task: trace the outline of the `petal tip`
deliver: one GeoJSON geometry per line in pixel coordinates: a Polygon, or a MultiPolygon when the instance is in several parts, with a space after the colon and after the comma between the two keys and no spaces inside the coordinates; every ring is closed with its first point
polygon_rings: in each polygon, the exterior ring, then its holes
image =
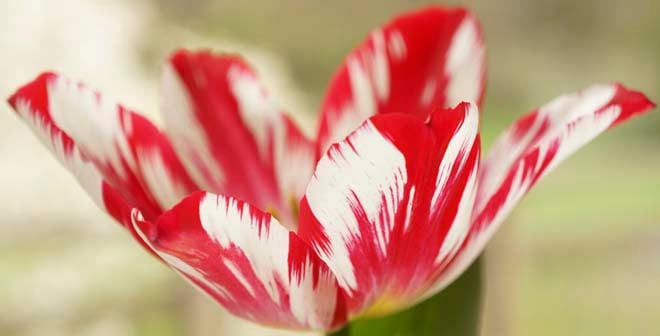
{"type": "Polygon", "coordinates": [[[189,58],[193,57],[198,54],[207,53],[210,51],[206,49],[193,50],[185,48],[181,48],[173,50],[168,58],[169,63],[177,63],[185,60],[189,58]]]}
{"type": "Polygon", "coordinates": [[[648,98],[648,96],[643,92],[631,89],[620,83],[616,82],[612,84],[616,89],[617,93],[614,99],[616,101],[624,108],[624,113],[617,122],[618,123],[634,115],[640,115],[648,112],[657,106],[655,102],[648,98]]]}
{"type": "Polygon", "coordinates": [[[430,4],[419,9],[415,11],[415,10],[407,13],[412,14],[425,14],[437,12],[446,13],[453,13],[457,14],[470,13],[470,11],[467,7],[463,6],[446,6],[435,4],[430,4]]]}
{"type": "Polygon", "coordinates": [[[191,49],[181,48],[173,51],[168,58],[168,62],[176,66],[181,65],[184,63],[197,62],[210,59],[220,60],[224,60],[228,62],[240,62],[247,67],[247,63],[242,55],[236,52],[224,51],[215,51],[210,48],[191,49]]]}
{"type": "Polygon", "coordinates": [[[640,96],[641,104],[642,108],[646,111],[651,110],[657,107],[657,103],[653,101],[649,98],[645,94],[641,92],[637,92],[640,96]]]}
{"type": "Polygon", "coordinates": [[[47,81],[51,78],[56,76],[55,72],[49,71],[44,71],[37,76],[33,79],[17,88],[14,93],[9,96],[6,100],[9,105],[15,110],[16,110],[19,98],[24,97],[32,97],[39,96],[38,94],[39,90],[45,88],[47,81]]]}
{"type": "Polygon", "coordinates": [[[16,109],[16,100],[18,95],[18,91],[16,91],[8,97],[6,98],[6,102],[14,109],[16,109]]]}

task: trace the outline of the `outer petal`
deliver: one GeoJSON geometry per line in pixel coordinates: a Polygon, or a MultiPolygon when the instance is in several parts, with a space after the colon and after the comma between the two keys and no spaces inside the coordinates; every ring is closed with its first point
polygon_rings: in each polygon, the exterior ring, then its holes
{"type": "Polygon", "coordinates": [[[200,192],[196,192],[162,216],[154,225],[144,221],[137,212],[134,218],[136,227],[160,257],[175,270],[235,315],[266,325],[300,329],[330,329],[343,323],[345,319],[342,297],[334,276],[307,245],[270,215],[236,199],[200,192]]]}
{"type": "Polygon", "coordinates": [[[217,56],[207,52],[192,53],[185,51],[180,51],[172,56],[163,73],[163,111],[168,131],[186,168],[197,183],[205,189],[233,196],[246,201],[262,209],[271,209],[278,213],[287,225],[293,226],[295,216],[290,211],[289,206],[298,202],[311,175],[314,161],[312,145],[289,119],[282,115],[269,97],[252,69],[241,59],[232,55],[217,56]]]}
{"type": "Polygon", "coordinates": [[[347,294],[347,307],[352,318],[358,315],[380,315],[401,309],[416,302],[419,295],[430,286],[446,263],[457,251],[468,232],[470,212],[476,191],[477,170],[479,159],[478,112],[475,105],[463,104],[452,110],[435,111],[427,123],[414,116],[399,114],[373,116],[343,141],[333,145],[319,161],[301,205],[299,235],[312,246],[333,271],[340,285],[347,294]]]}
{"type": "Polygon", "coordinates": [[[507,130],[502,135],[494,145],[480,173],[480,182],[470,235],[460,254],[437,285],[438,289],[445,287],[461,274],[481,252],[498,227],[531,187],[541,178],[578,149],[606,130],[632,117],[648,111],[656,105],[641,93],[629,90],[619,84],[592,86],[580,92],[562,96],[523,117],[507,130]]]}
{"type": "Polygon", "coordinates": [[[485,46],[480,26],[476,18],[462,8],[452,9],[431,7],[399,16],[380,29],[375,31],[354,51],[349,55],[332,80],[323,105],[318,137],[320,154],[324,153],[330,144],[342,139],[365,120],[376,113],[409,113],[426,119],[433,109],[439,106],[452,107],[462,101],[471,101],[481,103],[485,87],[485,46]]]}
{"type": "MultiPolygon", "coordinates": [[[[77,146],[82,154],[80,160],[88,159],[94,163],[105,179],[130,205],[139,207],[143,213],[150,218],[154,218],[196,188],[176,157],[167,138],[145,118],[130,111],[96,92],[68,79],[52,73],[45,73],[19,90],[10,100],[16,106],[22,105],[32,107],[35,120],[51,128],[50,132],[56,130],[62,142],[63,150],[68,151],[77,146]]],[[[93,192],[93,197],[98,201],[98,192],[93,192]]]]}
{"type": "MultiPolygon", "coordinates": [[[[131,223],[131,207],[121,195],[111,185],[104,181],[101,174],[91,161],[86,158],[71,138],[59,128],[50,115],[48,92],[46,82],[55,75],[49,74],[43,74],[32,83],[20,89],[7,100],[16,112],[31,129],[39,139],[53,154],[59,162],[67,168],[96,204],[103,210],[107,212],[116,220],[132,233],[135,234],[131,223]]],[[[136,235],[137,241],[142,242],[136,235]]]]}

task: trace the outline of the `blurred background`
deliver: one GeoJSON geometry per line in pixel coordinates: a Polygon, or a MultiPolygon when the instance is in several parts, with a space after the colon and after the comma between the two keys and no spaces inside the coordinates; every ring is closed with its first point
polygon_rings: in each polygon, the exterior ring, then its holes
{"type": "MultiPolygon", "coordinates": [[[[532,191],[488,247],[486,258],[486,291],[483,335],[660,335],[660,154],[660,117],[656,111],[605,134],[559,168],[532,191]]],[[[258,69],[281,104],[311,127],[328,79],[344,57],[370,31],[403,10],[415,8],[430,1],[272,1],[268,2],[183,0],[143,1],[116,0],[1,0],[0,5],[0,97],[5,97],[43,70],[54,69],[81,80],[157,121],[158,78],[162,60],[177,46],[199,47],[242,52],[258,69]]],[[[0,335],[286,335],[283,331],[259,328],[229,316],[144,252],[120,228],[101,213],[4,103],[0,105],[0,280],[0,335]]],[[[616,80],[643,91],[657,102],[660,98],[660,2],[653,0],[628,1],[574,0],[546,1],[462,1],[481,18],[487,39],[489,81],[482,130],[486,148],[503,128],[517,117],[559,95],[598,82],[616,80]]]]}

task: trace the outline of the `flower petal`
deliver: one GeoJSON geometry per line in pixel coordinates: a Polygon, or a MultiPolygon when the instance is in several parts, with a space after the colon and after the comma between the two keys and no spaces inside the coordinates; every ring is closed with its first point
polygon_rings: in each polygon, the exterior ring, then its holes
{"type": "Polygon", "coordinates": [[[444,288],[462,273],[482,251],[488,241],[515,206],[533,185],[578,149],[608,129],[632,117],[648,111],[656,105],[641,93],[629,90],[619,84],[593,86],[579,92],[562,96],[523,117],[501,135],[489,154],[480,173],[478,194],[473,216],[473,221],[469,237],[457,258],[437,285],[438,289],[444,288]]]}
{"type": "Polygon", "coordinates": [[[255,72],[239,57],[231,55],[216,56],[208,52],[197,52],[179,51],[173,55],[164,69],[162,82],[163,100],[162,110],[169,134],[186,168],[194,179],[203,189],[233,196],[263,209],[274,209],[286,225],[294,226],[294,216],[289,207],[300,199],[313,168],[314,160],[313,146],[290,120],[276,107],[259,81],[255,72]]]}
{"type": "Polygon", "coordinates": [[[333,145],[319,161],[301,204],[299,236],[312,246],[333,271],[340,285],[346,293],[349,316],[386,314],[406,307],[416,302],[417,297],[432,283],[445,263],[456,253],[469,229],[470,214],[476,191],[477,168],[479,160],[478,113],[476,106],[465,103],[452,110],[440,110],[433,113],[427,123],[414,116],[399,114],[380,115],[372,117],[344,140],[333,145]]]}
{"type": "Polygon", "coordinates": [[[485,87],[485,47],[479,21],[463,8],[450,9],[430,7],[424,9],[401,15],[374,32],[355,50],[349,55],[332,80],[323,105],[318,137],[319,150],[322,155],[330,144],[342,139],[365,120],[376,113],[409,113],[426,119],[433,109],[439,106],[452,107],[464,100],[481,103],[485,87]]]}
{"type": "Polygon", "coordinates": [[[154,218],[196,188],[176,157],[167,138],[152,124],[145,118],[126,109],[110,99],[80,84],[53,73],[46,73],[20,89],[13,98],[17,103],[33,107],[33,112],[41,121],[60,131],[71,141],[64,145],[71,146],[74,142],[84,159],[88,159],[93,162],[103,177],[130,205],[139,207],[142,212],[150,218],[154,218]]]}
{"type": "Polygon", "coordinates": [[[235,315],[266,325],[300,329],[330,329],[338,326],[346,320],[341,293],[332,274],[314,252],[293,233],[285,229],[276,219],[244,202],[235,199],[198,191],[164,214],[155,224],[144,221],[137,212],[134,218],[136,228],[161,258],[175,270],[235,315]]]}
{"type": "Polygon", "coordinates": [[[103,178],[101,174],[91,161],[86,158],[71,138],[59,128],[50,115],[49,100],[47,84],[55,75],[48,73],[40,75],[34,82],[23,87],[8,99],[9,104],[29,127],[49,151],[51,151],[58,161],[67,168],[99,208],[105,211],[132,233],[138,241],[143,242],[134,232],[131,219],[131,207],[121,195],[109,184],[103,178]]]}

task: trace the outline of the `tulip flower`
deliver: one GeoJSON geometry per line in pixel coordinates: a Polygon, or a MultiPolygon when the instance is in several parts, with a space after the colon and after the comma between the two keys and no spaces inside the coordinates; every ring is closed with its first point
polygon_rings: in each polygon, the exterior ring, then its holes
{"type": "Polygon", "coordinates": [[[467,269],[511,211],[533,185],[576,150],[606,130],[655,106],[644,95],[617,84],[596,85],[558,98],[524,116],[503,132],[484,160],[480,160],[479,111],[484,94],[486,66],[483,35],[477,19],[466,10],[431,7],[401,15],[374,32],[348,56],[332,79],[322,107],[317,136],[309,140],[274,102],[250,66],[238,56],[178,50],[164,66],[161,93],[164,130],[138,114],[86,86],[54,73],[44,73],[9,97],[9,103],[64,166],[68,168],[99,206],[117,220],[144,248],[236,316],[269,326],[306,330],[333,330],[359,317],[382,316],[406,309],[444,289],[467,269]]]}

